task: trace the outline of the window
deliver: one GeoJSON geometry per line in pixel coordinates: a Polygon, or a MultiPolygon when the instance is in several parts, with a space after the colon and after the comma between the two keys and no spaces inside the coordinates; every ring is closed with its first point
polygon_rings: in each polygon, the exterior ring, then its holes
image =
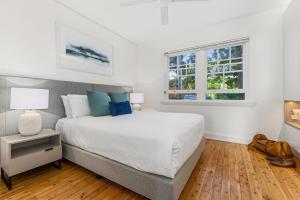
{"type": "Polygon", "coordinates": [[[245,100],[244,83],[244,74],[243,70],[244,68],[243,49],[243,45],[238,45],[236,46],[232,46],[216,49],[211,49],[207,51],[207,82],[207,89],[205,97],[208,100],[214,100],[218,99],[223,100],[245,100]]]}
{"type": "Polygon", "coordinates": [[[169,75],[169,99],[182,99],[195,100],[197,99],[197,95],[195,92],[195,83],[196,61],[196,54],[194,53],[185,53],[187,54],[183,54],[169,57],[168,61],[169,75]]]}
{"type": "Polygon", "coordinates": [[[209,101],[216,100],[246,100],[245,82],[246,54],[246,45],[249,39],[242,39],[244,40],[233,41],[215,45],[210,45],[194,48],[192,50],[173,53],[167,53],[168,81],[166,93],[168,99],[173,100],[205,100],[209,101]]]}

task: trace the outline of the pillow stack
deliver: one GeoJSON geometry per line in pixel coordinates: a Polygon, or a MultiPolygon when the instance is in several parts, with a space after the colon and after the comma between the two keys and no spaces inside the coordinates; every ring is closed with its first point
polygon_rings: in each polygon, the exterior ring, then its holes
{"type": "Polygon", "coordinates": [[[129,101],[129,97],[127,92],[109,92],[108,94],[111,100],[111,102],[116,103],[118,103],[122,102],[129,101]]]}
{"type": "Polygon", "coordinates": [[[92,116],[97,117],[110,115],[115,116],[126,114],[131,114],[132,110],[129,101],[129,97],[127,92],[112,92],[108,93],[95,91],[87,91],[87,95],[73,95],[61,96],[62,98],[65,109],[65,113],[68,118],[75,118],[92,115],[92,116]]]}
{"type": "Polygon", "coordinates": [[[88,100],[86,95],[69,95],[65,96],[61,96],[65,109],[65,113],[68,119],[69,118],[75,118],[79,117],[86,116],[90,115],[91,113],[88,103],[88,100]]]}
{"type": "Polygon", "coordinates": [[[71,108],[72,118],[75,118],[83,116],[87,116],[91,114],[91,111],[89,106],[88,105],[88,100],[86,95],[68,95],[68,97],[69,103],[71,108]]]}
{"type": "Polygon", "coordinates": [[[71,107],[67,96],[62,95],[61,97],[63,101],[63,103],[65,110],[65,114],[67,117],[68,118],[72,118],[72,116],[71,107]]]}
{"type": "Polygon", "coordinates": [[[114,116],[122,115],[127,114],[131,114],[132,112],[132,110],[129,101],[128,93],[126,92],[117,92],[115,93],[109,93],[110,99],[111,97],[110,107],[111,115],[114,116]]]}
{"type": "Polygon", "coordinates": [[[92,115],[95,117],[102,116],[110,115],[110,109],[109,105],[110,99],[107,93],[101,92],[91,91],[87,91],[87,96],[88,100],[92,115]]]}

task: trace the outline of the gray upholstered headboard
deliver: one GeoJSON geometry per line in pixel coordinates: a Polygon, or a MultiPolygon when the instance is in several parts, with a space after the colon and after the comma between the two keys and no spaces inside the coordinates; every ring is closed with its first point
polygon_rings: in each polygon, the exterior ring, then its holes
{"type": "Polygon", "coordinates": [[[62,101],[60,96],[68,94],[85,94],[87,90],[93,90],[107,92],[111,92],[126,91],[131,92],[133,88],[126,86],[117,86],[94,84],[72,82],[40,79],[19,77],[3,76],[0,75],[0,136],[10,135],[18,132],[18,117],[23,111],[10,109],[10,92],[12,87],[24,88],[28,88],[49,89],[49,106],[48,110],[44,110],[38,111],[41,113],[43,121],[43,128],[54,128],[57,120],[64,117],[64,109],[62,101]]]}

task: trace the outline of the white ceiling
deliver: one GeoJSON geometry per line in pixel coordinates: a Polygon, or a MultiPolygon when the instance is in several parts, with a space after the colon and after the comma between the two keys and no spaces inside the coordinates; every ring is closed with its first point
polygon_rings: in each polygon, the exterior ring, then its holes
{"type": "Polygon", "coordinates": [[[180,34],[184,30],[189,31],[193,31],[193,29],[214,24],[233,19],[257,13],[276,8],[286,6],[291,0],[212,0],[205,2],[179,2],[170,4],[169,9],[169,25],[161,25],[160,12],[159,4],[155,3],[129,7],[121,7],[119,3],[123,0],[56,0],[78,12],[83,15],[112,30],[122,36],[138,44],[140,43],[147,42],[164,38],[171,34],[180,34]]]}

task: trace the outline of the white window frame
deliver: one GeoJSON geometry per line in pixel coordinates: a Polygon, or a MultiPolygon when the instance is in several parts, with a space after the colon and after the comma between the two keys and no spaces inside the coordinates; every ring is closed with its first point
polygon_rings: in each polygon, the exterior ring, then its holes
{"type": "MultiPolygon", "coordinates": [[[[171,54],[166,56],[167,75],[167,80],[165,94],[167,94],[167,99],[169,99],[169,94],[185,94],[196,93],[198,99],[197,88],[197,65],[198,67],[197,58],[197,52],[195,51],[185,51],[183,52],[179,52],[175,54],[171,54]],[[196,55],[195,66],[195,89],[191,90],[170,90],[169,87],[169,76],[170,70],[169,61],[170,57],[173,57],[188,54],[190,54],[193,53],[196,55]]],[[[176,61],[178,62],[178,60],[176,61]]],[[[177,64],[178,67],[178,63],[177,64]]]]}
{"type": "MultiPolygon", "coordinates": [[[[247,91],[246,89],[248,84],[247,83],[247,67],[248,69],[247,60],[247,53],[248,55],[247,48],[247,43],[243,42],[244,43],[233,43],[226,45],[222,45],[209,48],[208,47],[205,51],[205,97],[207,93],[218,94],[224,94],[233,93],[237,94],[240,93],[244,93],[245,95],[245,101],[247,98],[247,91]],[[235,71],[238,72],[242,72],[243,74],[243,89],[225,89],[209,90],[207,87],[207,74],[208,76],[207,68],[208,70],[207,54],[208,50],[224,48],[229,47],[233,47],[235,46],[242,46],[243,48],[243,54],[242,61],[243,67],[241,71],[235,71]]],[[[223,67],[223,72],[219,74],[223,74],[224,76],[224,69],[223,67]]],[[[207,100],[210,101],[214,101],[212,100],[207,100]]],[[[230,50],[230,54],[231,56],[231,52],[230,50]]]]}
{"type": "MultiPolygon", "coordinates": [[[[248,54],[249,54],[248,50],[249,38],[243,38],[241,39],[219,43],[212,45],[204,45],[199,47],[191,48],[188,50],[177,51],[174,53],[167,53],[165,56],[166,76],[165,89],[165,93],[164,91],[166,101],[186,101],[195,102],[195,100],[173,100],[169,99],[169,94],[176,94],[180,93],[184,94],[189,93],[193,93],[197,94],[197,101],[214,102],[228,102],[247,101],[249,100],[248,81],[249,72],[248,59],[248,54]],[[207,90],[207,69],[208,65],[207,58],[207,50],[222,48],[235,46],[239,46],[239,45],[243,46],[243,89],[207,90]],[[169,90],[169,58],[175,56],[182,55],[189,53],[196,53],[195,70],[195,90],[169,90]],[[217,100],[206,100],[206,93],[245,93],[245,100],[221,100],[223,99],[217,100]]],[[[224,74],[224,68],[223,71],[224,74]]]]}

